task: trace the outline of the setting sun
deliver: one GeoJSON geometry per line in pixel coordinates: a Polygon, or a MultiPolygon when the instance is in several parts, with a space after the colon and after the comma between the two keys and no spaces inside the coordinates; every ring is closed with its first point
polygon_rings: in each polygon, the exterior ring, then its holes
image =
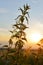
{"type": "Polygon", "coordinates": [[[41,39],[41,35],[38,33],[33,33],[32,35],[31,33],[30,40],[33,42],[37,42],[41,39]]]}

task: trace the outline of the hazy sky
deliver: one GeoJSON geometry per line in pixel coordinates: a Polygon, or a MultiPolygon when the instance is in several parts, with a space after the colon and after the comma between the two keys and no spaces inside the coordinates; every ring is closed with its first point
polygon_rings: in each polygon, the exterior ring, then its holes
{"type": "Polygon", "coordinates": [[[14,19],[20,14],[18,10],[20,8],[18,7],[22,7],[24,4],[28,3],[26,4],[30,5],[30,9],[31,8],[29,12],[30,16],[30,20],[29,23],[30,28],[28,30],[28,36],[32,34],[30,33],[36,32],[40,33],[42,36],[43,38],[43,0],[0,0],[0,41],[6,41],[7,40],[8,41],[10,33],[9,34],[9,29],[10,31],[12,24],[16,21],[14,19]]]}

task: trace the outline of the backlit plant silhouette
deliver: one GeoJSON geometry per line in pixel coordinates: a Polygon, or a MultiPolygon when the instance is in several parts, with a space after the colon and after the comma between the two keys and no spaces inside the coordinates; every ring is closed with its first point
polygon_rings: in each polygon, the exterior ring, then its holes
{"type": "MultiPolygon", "coordinates": [[[[26,20],[28,25],[28,21],[29,17],[28,10],[30,9],[30,5],[29,7],[27,4],[23,6],[23,10],[22,8],[18,9],[21,11],[21,15],[20,15],[16,18],[16,22],[13,26],[13,31],[9,31],[12,33],[11,38],[11,39],[16,38],[17,40],[15,44],[15,48],[18,48],[16,49],[21,50],[24,44],[24,41],[23,40],[27,41],[25,32],[23,31],[27,28],[28,28],[25,24],[25,22],[26,20]],[[28,16],[27,17],[27,15],[28,15],[28,16]]],[[[11,43],[10,42],[10,44],[11,44],[11,43]]]]}
{"type": "Polygon", "coordinates": [[[30,5],[29,7],[27,4],[22,7],[24,8],[19,8],[20,12],[21,10],[21,15],[20,15],[15,19],[16,21],[15,25],[14,23],[12,27],[14,28],[12,29],[14,30],[10,31],[12,33],[11,37],[9,41],[9,44],[12,44],[12,39],[14,38],[15,39],[16,37],[15,44],[16,55],[15,58],[16,56],[15,63],[15,64],[19,65],[23,63],[21,63],[23,59],[23,55],[21,54],[23,54],[22,49],[25,42],[26,41],[27,42],[25,30],[26,29],[28,28],[26,24],[26,20],[28,25],[29,16],[28,11],[30,9],[30,5]]]}

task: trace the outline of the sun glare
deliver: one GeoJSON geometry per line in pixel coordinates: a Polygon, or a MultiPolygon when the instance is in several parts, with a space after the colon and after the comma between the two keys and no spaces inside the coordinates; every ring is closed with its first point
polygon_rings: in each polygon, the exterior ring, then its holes
{"type": "Polygon", "coordinates": [[[38,33],[33,33],[32,35],[31,33],[30,39],[32,42],[36,42],[36,43],[41,39],[41,35],[38,33]]]}

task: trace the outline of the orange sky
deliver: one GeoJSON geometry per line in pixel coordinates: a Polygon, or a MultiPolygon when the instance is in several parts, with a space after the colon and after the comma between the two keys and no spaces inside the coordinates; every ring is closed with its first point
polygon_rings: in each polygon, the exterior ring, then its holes
{"type": "Polygon", "coordinates": [[[1,32],[0,35],[0,41],[4,42],[2,41],[7,42],[9,40],[10,36],[11,35],[5,32],[1,32]]]}

